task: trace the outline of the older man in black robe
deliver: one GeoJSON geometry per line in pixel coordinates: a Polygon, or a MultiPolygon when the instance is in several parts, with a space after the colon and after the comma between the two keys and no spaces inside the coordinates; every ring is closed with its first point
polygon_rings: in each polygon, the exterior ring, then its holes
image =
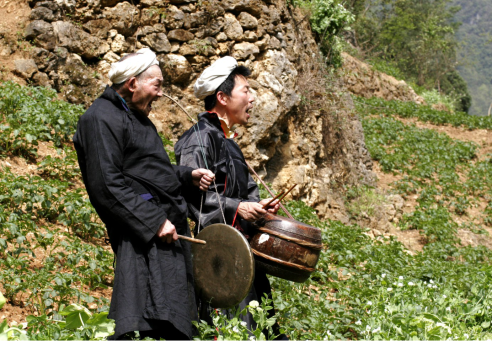
{"type": "MultiPolygon", "coordinates": [[[[199,114],[197,124],[183,134],[175,146],[176,157],[179,164],[194,167],[209,167],[216,176],[216,188],[212,187],[206,192],[201,203],[202,196],[197,193],[189,198],[189,208],[193,220],[201,222],[204,227],[214,223],[225,223],[233,226],[243,233],[247,239],[252,238],[254,232],[250,223],[262,217],[267,211],[262,207],[272,199],[260,200],[258,186],[249,173],[242,151],[234,140],[236,136],[234,125],[246,125],[250,116],[249,111],[253,107],[254,97],[250,90],[247,78],[250,74],[250,70],[243,66],[239,66],[234,58],[227,56],[216,61],[201,74],[194,87],[195,95],[204,101],[206,112],[199,114]],[[220,203],[216,200],[220,197],[220,203]]],[[[270,284],[265,272],[256,269],[254,282],[249,294],[240,304],[241,309],[251,301],[256,300],[260,301],[266,296],[272,300],[270,284]]],[[[209,320],[208,314],[210,310],[206,303],[200,303],[200,319],[209,320]]],[[[256,324],[249,312],[244,320],[250,330],[256,329],[256,324]]],[[[269,212],[276,213],[279,208],[279,201],[275,200],[268,208],[269,212]]],[[[273,329],[279,339],[286,339],[285,335],[279,332],[277,322],[273,329]]],[[[269,313],[270,317],[276,314],[272,308],[269,313]]],[[[200,259],[194,261],[200,263],[200,259]]]]}
{"type": "Polygon", "coordinates": [[[139,331],[141,337],[161,338],[179,340],[193,338],[192,320],[196,320],[197,316],[192,274],[191,255],[189,243],[178,239],[177,234],[190,235],[187,219],[187,204],[181,194],[197,185],[206,190],[214,176],[209,170],[172,165],[155,127],[148,117],[153,102],[162,96],[161,87],[163,79],[155,54],[148,49],[142,49],[137,52],[126,56],[112,65],[109,76],[114,86],[106,88],[104,92],[81,117],[73,139],[85,185],[91,202],[107,228],[111,245],[116,257],[115,276],[109,316],[117,322],[113,339],[130,339],[135,331],[139,331]]]}

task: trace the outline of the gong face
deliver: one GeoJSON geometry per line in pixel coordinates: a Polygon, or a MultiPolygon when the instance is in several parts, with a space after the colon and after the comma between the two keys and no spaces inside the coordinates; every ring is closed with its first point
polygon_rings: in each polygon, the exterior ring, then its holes
{"type": "Polygon", "coordinates": [[[203,229],[195,238],[207,241],[206,245],[193,244],[192,247],[195,286],[197,294],[205,301],[215,308],[228,308],[239,304],[247,295],[252,285],[254,277],[254,270],[255,264],[252,251],[247,240],[239,231],[232,227],[224,224],[213,224],[203,229]]]}

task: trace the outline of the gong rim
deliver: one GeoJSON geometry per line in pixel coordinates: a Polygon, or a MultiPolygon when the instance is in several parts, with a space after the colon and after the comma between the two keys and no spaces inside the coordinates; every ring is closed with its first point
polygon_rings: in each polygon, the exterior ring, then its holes
{"type": "Polygon", "coordinates": [[[192,248],[195,289],[200,298],[215,308],[228,308],[239,304],[247,295],[250,290],[253,283],[255,270],[255,260],[249,243],[243,235],[236,229],[228,225],[218,223],[205,227],[195,238],[207,241],[206,245],[193,244],[192,248]]]}

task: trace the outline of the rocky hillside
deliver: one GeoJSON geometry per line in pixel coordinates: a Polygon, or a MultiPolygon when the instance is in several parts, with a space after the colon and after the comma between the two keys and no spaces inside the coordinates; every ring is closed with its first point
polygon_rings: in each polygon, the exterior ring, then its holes
{"type": "MultiPolygon", "coordinates": [[[[0,13],[5,20],[0,29],[0,59],[3,63],[2,78],[56,89],[62,99],[87,106],[97,97],[108,82],[107,75],[110,65],[126,53],[147,46],[157,53],[165,79],[165,93],[178,101],[193,116],[202,111],[202,103],[193,97],[193,84],[203,69],[222,56],[231,55],[253,70],[251,84],[256,96],[255,108],[248,127],[239,129],[238,141],[250,163],[265,180],[271,183],[276,192],[294,183],[299,184],[291,194],[314,208],[320,217],[340,220],[348,224],[353,218],[346,197],[346,188],[364,185],[382,186],[382,179],[388,178],[371,158],[366,147],[360,118],[356,114],[350,93],[366,98],[377,97],[387,100],[400,100],[423,104],[424,100],[406,84],[380,72],[351,56],[343,53],[343,67],[336,75],[328,73],[323,67],[318,48],[304,14],[298,9],[286,6],[286,1],[174,1],[143,0],[139,2],[99,1],[18,1],[0,4],[0,13]]],[[[359,218],[356,222],[374,230],[373,235],[386,234],[398,235],[408,248],[419,249],[420,237],[398,232],[392,227],[400,220],[408,205],[402,197],[388,189],[382,192],[381,209],[370,218],[359,218]]],[[[158,129],[174,142],[192,124],[174,101],[163,98],[150,116],[158,129]]]]}
{"type": "MultiPolygon", "coordinates": [[[[157,53],[166,80],[165,92],[180,102],[192,116],[204,110],[201,102],[193,97],[192,87],[201,71],[221,56],[231,55],[253,70],[251,82],[256,98],[255,108],[248,127],[239,129],[239,142],[247,159],[261,175],[278,190],[287,185],[298,184],[292,195],[315,208],[321,217],[344,218],[344,209],[339,190],[343,184],[372,183],[371,161],[364,144],[361,125],[358,119],[351,114],[352,105],[350,97],[336,95],[344,92],[343,81],[332,76],[331,85],[327,86],[327,75],[320,63],[318,49],[304,15],[297,9],[287,6],[284,0],[262,1],[257,0],[243,1],[236,0],[218,1],[146,0],[134,2],[106,1],[66,1],[20,1],[12,8],[13,1],[2,8],[3,14],[11,16],[13,10],[17,15],[18,28],[15,35],[6,24],[1,30],[2,58],[11,62],[7,64],[17,77],[31,84],[55,88],[68,102],[88,105],[97,97],[108,82],[107,75],[110,65],[126,53],[147,46],[157,53]]],[[[155,108],[151,118],[158,129],[174,142],[191,124],[175,102],[163,100],[155,108]]]]}

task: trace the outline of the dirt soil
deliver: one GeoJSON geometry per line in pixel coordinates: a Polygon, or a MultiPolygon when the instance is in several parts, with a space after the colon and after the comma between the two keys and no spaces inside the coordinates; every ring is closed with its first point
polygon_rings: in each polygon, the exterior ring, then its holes
{"type": "MultiPolygon", "coordinates": [[[[415,124],[417,128],[430,129],[446,134],[452,139],[476,143],[479,147],[477,156],[477,160],[484,160],[487,155],[492,153],[492,131],[484,129],[468,130],[447,125],[436,125],[429,123],[424,123],[419,121],[415,118],[410,119],[393,117],[407,125],[415,124]]],[[[459,229],[458,234],[462,244],[474,246],[483,245],[492,250],[492,227],[482,223],[475,219],[481,216],[487,204],[487,200],[481,197],[476,207],[467,209],[466,214],[462,216],[456,216],[454,219],[458,224],[472,222],[481,226],[487,232],[482,234],[477,234],[466,229],[459,229]]],[[[405,231],[397,230],[393,230],[390,234],[396,236],[406,247],[412,251],[421,251],[425,241],[418,231],[412,230],[405,231]]],[[[393,188],[392,183],[402,179],[402,175],[383,172],[378,162],[374,160],[373,169],[378,178],[377,187],[382,190],[387,192],[391,192],[393,188]]],[[[404,206],[403,213],[411,213],[417,205],[417,195],[406,198],[404,206]]]]}

